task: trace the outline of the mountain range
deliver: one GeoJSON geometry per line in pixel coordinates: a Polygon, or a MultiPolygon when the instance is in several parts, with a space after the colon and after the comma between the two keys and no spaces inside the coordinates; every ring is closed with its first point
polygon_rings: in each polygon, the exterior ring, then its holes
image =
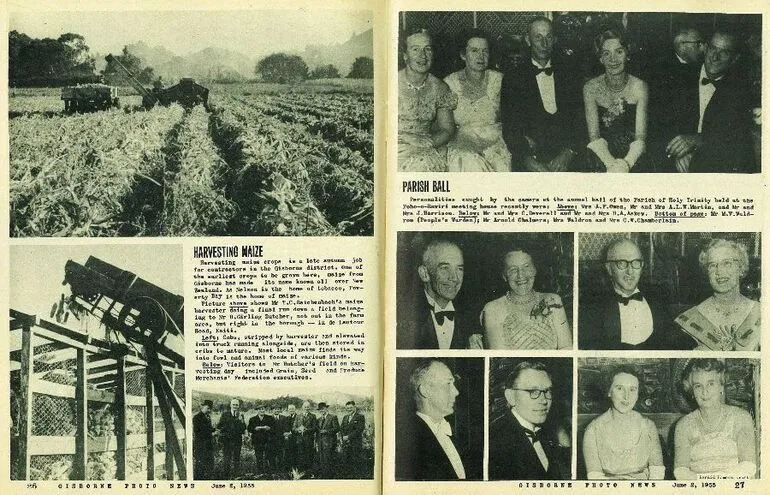
{"type": "MultiPolygon", "coordinates": [[[[255,67],[258,61],[271,53],[262,53],[255,56],[248,56],[240,52],[219,48],[209,47],[186,56],[180,56],[161,46],[152,47],[140,41],[126,46],[129,52],[141,58],[144,66],[153,67],[155,75],[160,75],[167,82],[175,81],[182,77],[192,77],[203,81],[226,77],[234,80],[255,78],[255,67]]],[[[311,70],[316,67],[330,64],[335,66],[343,77],[347,75],[354,60],[360,56],[373,57],[373,34],[371,29],[359,34],[354,34],[346,42],[329,45],[308,45],[302,53],[287,52],[292,55],[300,55],[311,70]]],[[[97,70],[104,69],[103,56],[96,54],[97,70]]]]}

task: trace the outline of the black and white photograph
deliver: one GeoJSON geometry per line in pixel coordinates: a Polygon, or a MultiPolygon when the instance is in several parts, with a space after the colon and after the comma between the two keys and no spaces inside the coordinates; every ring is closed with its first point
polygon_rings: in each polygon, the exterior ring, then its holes
{"type": "Polygon", "coordinates": [[[578,479],[681,480],[753,479],[759,477],[760,427],[760,365],[758,360],[713,358],[579,358],[578,395],[578,479]]]}
{"type": "Polygon", "coordinates": [[[371,389],[364,387],[314,388],[302,387],[280,388],[243,386],[229,393],[221,389],[196,389],[192,390],[193,420],[193,480],[256,480],[373,479],[375,435],[374,395],[371,389]]]}
{"type": "Polygon", "coordinates": [[[566,233],[408,232],[397,234],[397,292],[396,297],[397,349],[497,349],[520,350],[570,349],[573,345],[572,329],[573,269],[573,233],[566,233]]]}
{"type": "Polygon", "coordinates": [[[259,236],[372,236],[374,229],[374,56],[372,11],[338,9],[97,11],[85,10],[51,11],[17,9],[8,13],[10,175],[10,237],[259,236]]]}
{"type": "Polygon", "coordinates": [[[573,362],[571,358],[492,358],[490,366],[489,403],[490,410],[488,480],[556,480],[571,479],[573,362]]]}
{"type": "Polygon", "coordinates": [[[480,358],[457,358],[428,357],[424,358],[399,358],[396,363],[395,481],[450,481],[481,480],[484,445],[484,360],[480,358]]]}
{"type": "Polygon", "coordinates": [[[759,173],[761,159],[762,14],[643,12],[401,11],[398,18],[398,172],[536,172],[759,173]]]}
{"type": "Polygon", "coordinates": [[[173,245],[88,245],[18,245],[10,247],[10,479],[15,480],[187,480],[186,459],[184,308],[181,247],[173,245]]]}
{"type": "Polygon", "coordinates": [[[710,351],[759,351],[761,339],[761,237],[759,233],[745,232],[715,232],[639,233],[579,233],[579,310],[578,325],[579,345],[580,349],[611,350],[687,350],[710,351]]]}

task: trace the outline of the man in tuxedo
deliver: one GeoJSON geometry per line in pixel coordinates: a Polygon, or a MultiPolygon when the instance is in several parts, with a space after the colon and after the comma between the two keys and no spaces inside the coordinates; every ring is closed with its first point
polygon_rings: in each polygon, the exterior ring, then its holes
{"type": "Polygon", "coordinates": [[[239,469],[243,436],[246,426],[243,414],[240,411],[240,401],[234,397],[230,402],[230,406],[229,410],[223,412],[217,425],[218,430],[223,452],[223,464],[222,479],[234,479],[238,474],[239,469]]]}
{"type": "Polygon", "coordinates": [[[513,157],[513,169],[520,171],[567,171],[577,155],[586,145],[585,117],[582,111],[582,97],[581,78],[576,68],[567,64],[566,60],[556,60],[554,56],[554,40],[551,20],[544,17],[537,17],[530,22],[525,40],[530,50],[531,63],[526,63],[521,70],[505,74],[501,91],[501,117],[504,139],[513,157]]]}
{"type": "Polygon", "coordinates": [[[580,348],[604,350],[620,349],[627,350],[681,349],[692,349],[692,344],[684,333],[674,327],[672,319],[663,305],[653,297],[640,291],[639,287],[644,261],[641,251],[635,242],[624,238],[610,243],[605,251],[603,267],[611,282],[611,290],[603,292],[592,297],[586,294],[579,307],[579,333],[580,348]]]}
{"type": "Polygon", "coordinates": [[[322,479],[332,479],[336,478],[334,471],[337,442],[337,435],[340,429],[338,418],[335,414],[329,413],[328,406],[325,402],[318,403],[318,409],[321,413],[318,423],[318,476],[322,479]]]}
{"type": "Polygon", "coordinates": [[[357,478],[362,475],[361,466],[363,461],[362,456],[363,455],[362,448],[363,432],[365,428],[365,418],[358,410],[354,401],[351,400],[346,403],[346,413],[342,420],[340,428],[340,432],[342,443],[343,464],[348,478],[357,478]]]}
{"type": "Polygon", "coordinates": [[[445,418],[454,413],[455,400],[459,393],[455,385],[454,375],[447,365],[436,359],[421,360],[415,367],[410,376],[410,386],[416,407],[416,411],[406,416],[397,424],[396,453],[396,480],[413,481],[429,480],[434,481],[454,481],[466,479],[467,461],[453,440],[453,432],[450,424],[445,418]]]}
{"type": "Polygon", "coordinates": [[[316,417],[310,410],[310,402],[304,401],[302,407],[302,411],[295,418],[292,430],[293,436],[296,442],[296,463],[298,468],[307,474],[313,469],[315,458],[315,445],[316,435],[318,431],[318,422],[316,417]]]}
{"type": "Polygon", "coordinates": [[[507,380],[504,395],[510,409],[490,425],[489,448],[489,480],[517,480],[538,479],[547,480],[566,479],[570,477],[570,472],[561,472],[558,450],[558,444],[553,433],[543,428],[552,404],[552,382],[545,363],[534,361],[523,361],[516,365],[507,380]]]}
{"type": "Polygon", "coordinates": [[[257,471],[265,473],[270,467],[270,461],[272,456],[271,445],[271,438],[275,424],[274,418],[266,413],[264,404],[257,405],[257,414],[249,419],[247,429],[251,437],[251,442],[255,452],[257,471]]]}
{"type": "Polygon", "coordinates": [[[397,312],[397,347],[401,349],[464,349],[469,347],[482,348],[481,337],[477,313],[455,307],[454,302],[462,286],[464,270],[464,261],[462,252],[458,246],[450,241],[442,239],[434,239],[423,250],[420,264],[417,269],[423,290],[397,312]]]}
{"type": "MultiPolygon", "coordinates": [[[[664,150],[675,160],[678,172],[743,173],[757,172],[751,135],[752,119],[748,79],[735,68],[741,54],[738,34],[725,31],[716,31],[707,45],[704,63],[699,74],[699,82],[693,83],[697,88],[686,101],[676,103],[698,109],[696,127],[691,126],[694,119],[689,119],[689,129],[673,137],[664,150]]],[[[682,115],[687,115],[686,110],[681,110],[682,115]]]]}
{"type": "Polygon", "coordinates": [[[194,480],[205,480],[212,479],[212,471],[214,463],[214,446],[213,439],[214,429],[210,417],[210,411],[214,403],[210,400],[204,400],[201,404],[199,412],[193,416],[193,431],[194,435],[193,440],[194,480]]]}

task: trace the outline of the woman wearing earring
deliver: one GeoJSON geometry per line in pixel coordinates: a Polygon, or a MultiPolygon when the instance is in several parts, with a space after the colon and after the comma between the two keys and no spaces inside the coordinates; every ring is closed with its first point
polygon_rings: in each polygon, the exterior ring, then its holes
{"type": "Polygon", "coordinates": [[[755,478],[757,468],[756,445],[754,422],[750,414],[742,408],[726,404],[724,387],[725,367],[724,363],[716,359],[692,359],[685,370],[683,384],[686,393],[690,394],[697,404],[697,409],[682,418],[676,425],[674,444],[675,449],[674,472],[675,479],[697,479],[706,475],[710,478],[755,478]]]}
{"type": "Polygon", "coordinates": [[[588,147],[592,152],[595,169],[602,171],[624,173],[639,167],[646,147],[648,89],[645,82],[627,73],[628,45],[620,30],[606,29],[597,35],[594,45],[597,54],[604,69],[604,74],[590,80],[583,86],[586,119],[590,141],[588,147]]]}
{"type": "Polygon", "coordinates": [[[633,410],[639,398],[639,378],[636,370],[629,366],[619,366],[606,375],[605,391],[610,403],[610,409],[592,421],[586,429],[583,439],[583,451],[588,479],[664,479],[665,471],[658,431],[654,422],[633,410]]]}

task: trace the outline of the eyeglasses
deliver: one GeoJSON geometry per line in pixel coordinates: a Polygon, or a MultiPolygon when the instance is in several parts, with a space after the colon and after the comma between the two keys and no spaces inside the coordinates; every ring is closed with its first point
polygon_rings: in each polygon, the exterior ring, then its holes
{"type": "Polygon", "coordinates": [[[629,266],[636,270],[641,269],[644,263],[643,259],[625,260],[620,259],[618,260],[607,260],[607,263],[613,263],[617,269],[622,270],[626,270],[629,266]]]}
{"type": "Polygon", "coordinates": [[[681,41],[678,43],[683,44],[693,44],[702,45],[706,44],[706,42],[702,40],[689,40],[687,41],[681,41]]]}
{"type": "Polygon", "coordinates": [[[552,388],[544,389],[525,389],[513,388],[513,390],[516,390],[528,392],[530,398],[534,400],[539,399],[542,394],[549,401],[552,397],[552,388]]]}
{"type": "Polygon", "coordinates": [[[710,262],[705,264],[706,270],[709,272],[716,272],[718,269],[729,270],[737,269],[739,262],[737,259],[727,259],[722,261],[714,262],[710,262]]]}

